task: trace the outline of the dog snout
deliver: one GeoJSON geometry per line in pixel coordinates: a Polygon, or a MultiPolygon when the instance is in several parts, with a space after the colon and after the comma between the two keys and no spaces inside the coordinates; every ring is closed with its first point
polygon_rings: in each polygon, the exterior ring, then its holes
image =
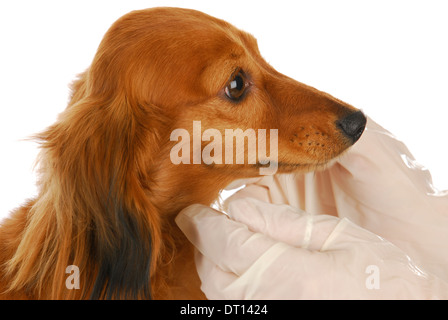
{"type": "Polygon", "coordinates": [[[364,114],[360,110],[355,112],[351,113],[343,118],[336,121],[336,125],[345,136],[354,144],[361,136],[365,128],[367,120],[364,114]]]}

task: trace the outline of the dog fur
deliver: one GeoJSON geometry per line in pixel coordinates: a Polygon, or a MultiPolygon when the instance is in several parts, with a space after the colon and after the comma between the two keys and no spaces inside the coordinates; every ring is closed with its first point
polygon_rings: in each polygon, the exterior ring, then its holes
{"type": "Polygon", "coordinates": [[[177,128],[185,128],[191,132],[192,121],[200,120],[203,128],[227,129],[278,129],[278,173],[303,172],[318,169],[353,144],[337,125],[339,120],[357,111],[353,107],[322,92],[298,82],[276,71],[261,56],[255,38],[225,22],[197,11],[177,8],[155,8],[128,13],[113,24],[102,41],[91,65],[73,84],[71,100],[54,125],[35,137],[42,144],[39,159],[39,194],[9,215],[0,226],[0,299],[147,299],[204,299],[193,258],[193,248],[174,223],[174,218],[181,209],[193,203],[210,204],[218,197],[219,191],[235,179],[257,176],[261,164],[172,164],[169,154],[175,142],[170,141],[170,132],[177,128]],[[244,93],[236,100],[228,96],[228,83],[237,72],[244,74],[244,93]],[[66,268],[74,264],[80,269],[80,290],[66,289],[66,268]]]}

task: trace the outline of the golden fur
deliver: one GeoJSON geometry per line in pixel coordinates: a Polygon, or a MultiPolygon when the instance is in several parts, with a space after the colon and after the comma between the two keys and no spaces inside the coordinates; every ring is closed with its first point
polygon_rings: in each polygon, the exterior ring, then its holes
{"type": "Polygon", "coordinates": [[[175,216],[183,208],[194,203],[211,204],[222,189],[234,179],[257,176],[260,165],[242,164],[238,165],[172,164],[169,154],[175,142],[170,141],[170,133],[177,128],[192,129],[192,120],[200,120],[203,128],[215,128],[224,132],[225,128],[278,129],[278,173],[315,170],[353,144],[334,123],[357,110],[325,93],[288,78],[275,70],[260,56],[255,38],[223,21],[193,10],[173,8],[153,8],[129,13],[118,20],[106,34],[89,69],[84,72],[74,84],[71,100],[54,125],[36,137],[41,144],[39,163],[39,195],[13,212],[0,226],[0,299],[58,299],[145,298],[168,299],[204,298],[194,264],[193,249],[174,223],[175,216]],[[237,68],[244,70],[248,79],[246,94],[241,101],[232,101],[226,97],[225,86],[237,68]],[[70,264],[80,268],[80,290],[67,290],[65,283],[67,276],[65,269],[70,264]]]}

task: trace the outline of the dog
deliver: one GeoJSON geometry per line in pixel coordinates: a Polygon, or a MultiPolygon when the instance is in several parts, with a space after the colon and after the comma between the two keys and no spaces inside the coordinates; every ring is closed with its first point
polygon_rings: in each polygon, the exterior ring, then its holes
{"type": "Polygon", "coordinates": [[[266,165],[266,161],[259,156],[254,163],[172,163],[170,153],[176,142],[169,138],[174,129],[183,128],[193,135],[192,123],[200,120],[202,129],[213,128],[223,134],[228,129],[278,130],[278,158],[275,164],[279,173],[303,172],[317,170],[342,153],[359,139],[366,125],[366,118],[361,111],[325,93],[294,80],[278,72],[262,58],[255,38],[226,22],[198,11],[178,8],[152,8],[128,13],[115,22],[106,33],[90,66],[73,84],[69,103],[53,125],[34,137],[40,143],[38,195],[11,213],[0,226],[0,299],[204,299],[194,262],[192,246],[177,227],[173,218],[186,206],[196,203],[210,205],[224,187],[236,179],[259,176],[259,169],[266,165]],[[68,288],[68,266],[77,266],[79,287],[68,288]]]}

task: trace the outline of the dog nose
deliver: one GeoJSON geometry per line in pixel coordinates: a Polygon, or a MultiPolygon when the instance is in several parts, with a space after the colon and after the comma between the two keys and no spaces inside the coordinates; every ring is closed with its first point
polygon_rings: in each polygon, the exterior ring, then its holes
{"type": "Polygon", "coordinates": [[[347,137],[351,140],[353,144],[360,138],[365,128],[367,120],[363,113],[360,111],[356,111],[341,119],[336,122],[336,123],[339,128],[344,134],[347,137]]]}

